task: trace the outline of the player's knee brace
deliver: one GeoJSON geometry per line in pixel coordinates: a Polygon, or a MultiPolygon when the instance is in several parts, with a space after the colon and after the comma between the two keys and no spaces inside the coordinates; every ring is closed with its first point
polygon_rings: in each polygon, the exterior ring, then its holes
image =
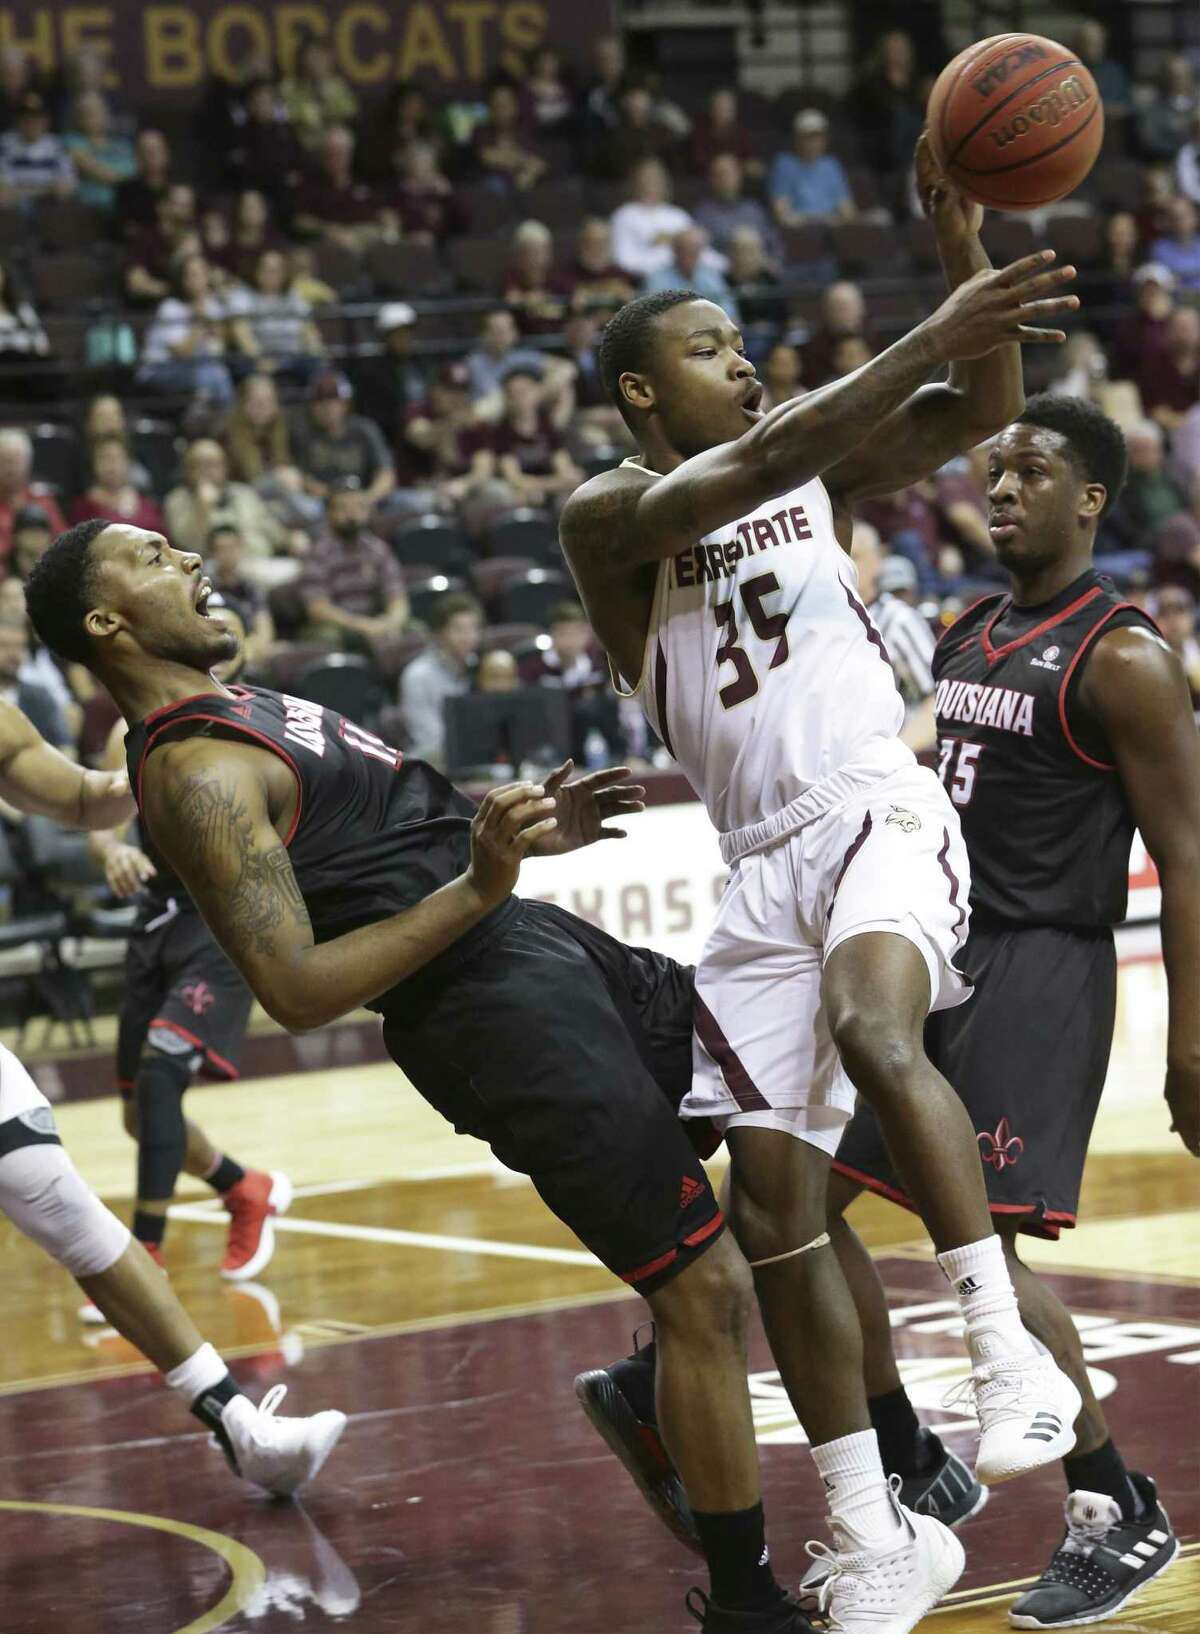
{"type": "Polygon", "coordinates": [[[182,1101],[192,1077],[191,1057],[160,1053],[151,1047],[146,1049],[136,1078],[134,1091],[138,1113],[138,1194],[144,1200],[164,1201],[171,1199],[186,1150],[186,1129],[182,1101]]]}
{"type": "Polygon", "coordinates": [[[128,1229],[100,1202],[78,1173],[65,1150],[60,1145],[44,1144],[25,1147],[0,1158],[0,1204],[16,1226],[77,1278],[98,1275],[111,1268],[127,1249],[131,1239],[128,1229]]]}

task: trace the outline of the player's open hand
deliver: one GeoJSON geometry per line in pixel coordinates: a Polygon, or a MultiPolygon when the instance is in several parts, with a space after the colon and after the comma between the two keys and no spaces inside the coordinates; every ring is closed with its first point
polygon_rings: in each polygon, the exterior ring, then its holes
{"type": "Polygon", "coordinates": [[[1178,1134],[1184,1145],[1193,1156],[1200,1157],[1200,1073],[1195,1069],[1168,1066],[1164,1091],[1171,1116],[1171,1130],[1178,1134]]]}
{"type": "Polygon", "coordinates": [[[1001,269],[982,270],[956,288],[928,321],[946,361],[964,360],[983,356],[1002,345],[1013,343],[1061,343],[1066,337],[1062,329],[1042,327],[1047,320],[1078,309],[1078,296],[1055,292],[1076,276],[1074,266],[1050,267],[1055,252],[1047,250],[1022,258],[1001,269]]]}
{"type": "Polygon", "coordinates": [[[569,758],[545,779],[545,793],[555,799],[556,827],[533,847],[530,854],[545,856],[562,854],[606,839],[625,838],[625,829],[609,826],[609,820],[637,813],[644,809],[645,787],[623,781],[631,775],[628,767],[617,767],[591,772],[571,782],[567,781],[575,766],[569,758]]]}
{"type": "Polygon", "coordinates": [[[489,906],[499,905],[515,888],[522,860],[556,829],[555,798],[541,785],[524,782],[492,788],[485,796],[472,822],[471,833],[471,859],[467,878],[480,899],[489,906]]]}
{"type": "Polygon", "coordinates": [[[978,233],[983,219],[983,207],[966,198],[944,173],[935,155],[927,133],[923,131],[916,145],[915,160],[915,175],[917,191],[924,214],[930,219],[939,234],[958,235],[978,233]]]}
{"type": "Polygon", "coordinates": [[[147,881],[154,877],[157,871],[149,857],[137,847],[124,843],[117,843],[110,847],[104,858],[106,879],[110,890],[121,900],[136,894],[147,881]]]}

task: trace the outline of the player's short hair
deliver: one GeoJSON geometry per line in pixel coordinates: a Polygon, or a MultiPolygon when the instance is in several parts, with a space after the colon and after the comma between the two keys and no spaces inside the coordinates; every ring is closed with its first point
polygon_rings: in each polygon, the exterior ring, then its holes
{"type": "Polygon", "coordinates": [[[597,350],[598,365],[604,388],[626,421],[630,423],[629,407],[619,389],[620,377],[627,372],[643,372],[651,365],[656,321],[660,315],[684,303],[705,298],[693,290],[669,289],[638,297],[619,308],[601,332],[597,350]]]}
{"type": "Polygon", "coordinates": [[[25,586],[28,615],[41,642],[60,657],[87,665],[92,655],[91,643],[84,626],[85,618],[94,606],[94,571],[90,550],[95,539],[112,525],[108,519],[89,518],[57,536],[31,570],[25,586]]]}
{"type": "Polygon", "coordinates": [[[1119,426],[1094,405],[1081,398],[1041,392],[1030,398],[1015,423],[1033,425],[1054,431],[1063,437],[1071,463],[1090,482],[1102,484],[1106,490],[1104,514],[1114,505],[1125,483],[1128,467],[1128,454],[1125,438],[1119,426]]]}
{"type": "Polygon", "coordinates": [[[469,594],[462,592],[454,592],[438,598],[427,615],[430,630],[436,634],[441,632],[453,618],[461,614],[470,613],[483,620],[483,610],[479,602],[469,594]]]}

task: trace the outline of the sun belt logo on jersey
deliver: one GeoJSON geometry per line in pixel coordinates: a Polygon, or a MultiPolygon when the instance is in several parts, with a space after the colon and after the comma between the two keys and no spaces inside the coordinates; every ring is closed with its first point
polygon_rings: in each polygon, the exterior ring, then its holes
{"type": "Polygon", "coordinates": [[[1024,1141],[1019,1137],[1011,1134],[1008,1120],[1002,1117],[994,1132],[981,1132],[977,1135],[982,1161],[991,1165],[999,1172],[1007,1167],[1015,1165],[1024,1149],[1024,1141]]]}
{"type": "Polygon", "coordinates": [[[1054,661],[1059,657],[1061,649],[1056,645],[1051,645],[1043,651],[1040,657],[1031,657],[1031,666],[1057,672],[1061,670],[1062,666],[1054,661]]]}
{"type": "Polygon", "coordinates": [[[920,829],[922,825],[920,817],[910,810],[892,804],[885,822],[889,825],[898,826],[904,833],[911,833],[920,829]]]}

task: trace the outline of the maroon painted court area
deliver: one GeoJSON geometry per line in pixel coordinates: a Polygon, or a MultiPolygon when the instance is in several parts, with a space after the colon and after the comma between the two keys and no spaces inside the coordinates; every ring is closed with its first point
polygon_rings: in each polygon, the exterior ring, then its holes
{"type": "MultiPolygon", "coordinates": [[[[691,1626],[681,1603],[697,1567],[653,1522],[580,1415],[571,1392],[574,1372],[623,1352],[638,1306],[625,1302],[317,1347],[288,1375],[295,1409],[339,1404],[352,1416],[343,1442],[304,1505],[270,1505],[230,1478],[193,1423],[150,1375],[0,1398],[0,1498],[109,1508],[183,1520],[237,1540],[261,1558],[268,1579],[253,1602],[223,1627],[236,1634],[345,1628],[364,1634],[677,1634],[691,1626]]],[[[197,1543],[132,1525],[0,1511],[0,1631],[12,1634],[176,1634],[217,1604],[230,1580],[221,1559],[197,1543]]],[[[1200,1363],[1200,1288],[1073,1276],[1051,1279],[1081,1319],[1095,1364],[1117,1384],[1104,1405],[1129,1462],[1156,1475],[1179,1530],[1193,1541],[1200,1529],[1195,1430],[1200,1363]]],[[[961,1588],[1012,1581],[1040,1570],[1057,1538],[1062,1490],[1058,1467],[995,1492],[986,1511],[963,1533],[970,1566],[961,1588]]],[[[818,1484],[803,1445],[765,1445],[763,1455],[773,1552],[782,1573],[794,1578],[805,1566],[804,1539],[820,1533],[818,1484]]],[[[882,1263],[905,1357],[923,1359],[927,1372],[960,1351],[945,1326],[944,1285],[929,1264],[892,1258],[882,1263]]],[[[238,1363],[238,1373],[257,1394],[285,1371],[281,1357],[238,1363]]],[[[756,1377],[755,1391],[770,1413],[773,1383],[756,1377]]],[[[762,1339],[755,1340],[753,1365],[769,1368],[762,1339]]],[[[987,1626],[1005,1627],[1002,1607],[990,1607],[987,1626]]],[[[969,1455],[971,1436],[954,1430],[954,1444],[969,1455]]]]}

